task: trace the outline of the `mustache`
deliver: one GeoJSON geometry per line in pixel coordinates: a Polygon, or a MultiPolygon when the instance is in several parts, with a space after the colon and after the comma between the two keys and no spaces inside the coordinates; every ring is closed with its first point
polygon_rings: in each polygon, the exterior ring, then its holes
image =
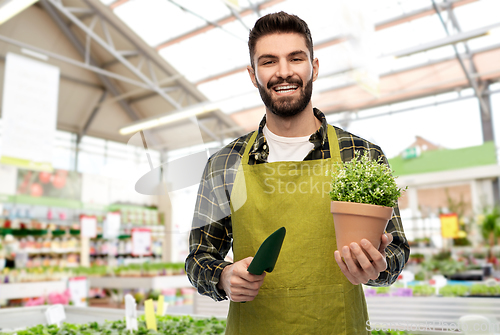
{"type": "Polygon", "coordinates": [[[295,79],[289,78],[291,79],[280,79],[273,81],[268,82],[267,87],[267,89],[271,89],[272,86],[279,85],[284,83],[291,84],[296,84],[300,86],[303,86],[303,82],[300,78],[296,79],[295,79]]]}

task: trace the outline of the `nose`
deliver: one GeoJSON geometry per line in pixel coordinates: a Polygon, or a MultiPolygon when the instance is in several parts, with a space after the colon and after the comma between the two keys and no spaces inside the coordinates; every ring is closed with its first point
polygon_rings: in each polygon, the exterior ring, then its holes
{"type": "Polygon", "coordinates": [[[278,70],[276,74],[277,77],[283,78],[287,78],[292,76],[293,74],[293,72],[289,63],[288,60],[280,60],[279,63],[278,70]]]}

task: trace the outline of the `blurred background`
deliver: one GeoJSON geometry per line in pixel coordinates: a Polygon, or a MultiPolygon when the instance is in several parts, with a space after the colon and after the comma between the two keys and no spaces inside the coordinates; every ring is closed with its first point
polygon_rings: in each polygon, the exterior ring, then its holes
{"type": "MultiPolygon", "coordinates": [[[[237,137],[256,129],[265,112],[260,96],[248,78],[248,32],[258,18],[270,12],[285,11],[299,16],[309,24],[314,44],[314,56],[319,59],[319,78],[314,84],[312,103],[326,115],[328,122],[379,145],[384,150],[400,186],[410,187],[399,202],[406,235],[412,246],[412,255],[407,268],[413,281],[426,283],[438,274],[449,280],[482,280],[499,278],[500,198],[498,154],[500,126],[500,0],[492,0],[152,0],[4,0],[0,2],[0,157],[0,274],[3,283],[56,280],[73,276],[95,277],[85,300],[95,299],[94,304],[120,303],[124,291],[141,285],[117,287],[104,281],[106,275],[128,274],[133,276],[177,274],[182,278],[183,262],[188,252],[188,237],[199,179],[208,156],[237,137]]],[[[185,276],[178,282],[131,291],[140,298],[162,289],[173,305],[192,305],[193,293],[185,276]]],[[[8,296],[0,289],[0,305],[17,307],[34,299],[28,293],[8,296]]]]}

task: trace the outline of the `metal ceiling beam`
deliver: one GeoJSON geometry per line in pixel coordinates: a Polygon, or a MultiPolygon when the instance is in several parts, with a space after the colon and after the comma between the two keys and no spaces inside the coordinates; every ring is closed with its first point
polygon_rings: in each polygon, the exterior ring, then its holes
{"type": "MultiPolygon", "coordinates": [[[[456,56],[455,55],[447,57],[440,59],[431,61],[424,64],[415,65],[405,68],[387,72],[379,75],[382,78],[388,76],[400,74],[409,71],[417,70],[424,67],[436,65],[445,62],[452,60],[456,60],[456,56]]],[[[328,88],[317,92],[317,93],[321,93],[334,92],[334,91],[358,85],[355,82],[346,84],[328,88]]],[[[494,50],[500,49],[500,44],[495,45],[479,49],[470,55],[474,56],[477,54],[494,50]]],[[[248,106],[247,108],[236,111],[229,114],[234,114],[242,112],[253,109],[259,106],[259,104],[252,106],[248,106]]],[[[440,93],[448,92],[457,88],[463,89],[468,87],[467,86],[461,87],[448,88],[444,91],[440,93]]],[[[338,72],[332,72],[326,74],[321,77],[322,78],[338,74],[338,72]]],[[[427,96],[430,94],[426,94],[422,96],[415,96],[410,99],[414,99],[415,99],[427,96]]],[[[380,104],[374,104],[365,108],[370,108],[380,106],[380,104]]],[[[403,99],[391,103],[401,102],[409,100],[409,99],[403,99]]],[[[476,74],[472,77],[478,77],[485,74],[476,74]]],[[[333,112],[329,112],[330,114],[338,112],[337,110],[333,112]]],[[[326,114],[329,110],[325,109],[324,111],[326,114]]],[[[386,101],[381,105],[387,105],[386,101]]],[[[498,72],[500,75],[500,68],[498,72]]]]}
{"type": "MultiPolygon", "coordinates": [[[[120,21],[115,19],[115,15],[110,11],[98,0],[86,0],[84,1],[100,15],[102,20],[106,20],[110,26],[114,28],[116,32],[120,34],[140,52],[141,60],[136,68],[140,69],[145,60],[149,65],[153,64],[165,74],[171,78],[176,78],[176,84],[182,88],[188,101],[192,100],[193,104],[208,100],[194,85],[181,76],[177,78],[175,77],[179,75],[175,68],[171,67],[163,60],[161,56],[142,40],[134,35],[127,33],[127,27],[120,21]]],[[[225,119],[221,120],[226,123],[231,122],[235,123],[229,117],[222,115],[225,119]]],[[[160,87],[161,90],[167,90],[169,89],[160,87]]]]}
{"type": "MultiPolygon", "coordinates": [[[[454,51],[456,56],[465,75],[469,83],[474,90],[476,96],[480,104],[482,111],[488,115],[490,115],[490,108],[482,98],[482,94],[480,90],[476,79],[472,78],[471,74],[465,65],[463,59],[458,50],[455,44],[453,44],[454,51]]],[[[440,20],[447,35],[450,37],[450,33],[445,23],[441,14],[441,11],[436,4],[435,0],[431,0],[437,15],[440,20]]],[[[494,25],[495,27],[500,25],[500,24],[494,25]]]]}
{"type": "Polygon", "coordinates": [[[85,123],[83,128],[81,130],[77,135],[77,144],[79,144],[83,136],[85,136],[90,126],[97,115],[101,107],[103,102],[106,98],[108,93],[107,91],[103,91],[101,96],[98,102],[92,111],[85,123]]]}
{"type": "MultiPolygon", "coordinates": [[[[438,101],[431,103],[424,104],[396,110],[392,110],[384,113],[374,115],[370,115],[361,117],[357,117],[353,119],[350,119],[350,121],[357,121],[370,119],[375,118],[382,116],[390,116],[396,114],[407,112],[419,109],[433,107],[444,104],[475,98],[472,96],[458,96],[458,97],[450,99],[438,101]]],[[[495,91],[485,91],[485,94],[489,95],[493,94],[500,93],[500,89],[495,91]]],[[[337,114],[339,113],[330,113],[324,115],[330,115],[337,114]]],[[[390,103],[393,104],[395,103],[390,103]]]]}
{"type": "MultiPolygon", "coordinates": [[[[85,86],[93,88],[100,90],[104,90],[104,86],[100,85],[83,80],[82,79],[70,76],[60,73],[60,78],[64,80],[68,81],[85,86]]],[[[0,56],[0,60],[1,62],[5,62],[5,56],[1,55],[0,56]]]]}
{"type": "MultiPolygon", "coordinates": [[[[469,40],[475,38],[486,35],[494,28],[500,27],[500,22],[494,24],[483,27],[469,31],[451,35],[446,27],[447,37],[412,47],[391,53],[386,55],[382,55],[382,57],[390,56],[397,57],[402,57],[437,48],[449,45],[455,46],[455,44],[469,40]]],[[[442,22],[445,27],[444,20],[442,22]]]]}
{"type": "MultiPolygon", "coordinates": [[[[208,77],[198,80],[194,85],[200,85],[207,82],[218,79],[238,73],[246,70],[248,65],[244,65],[239,67],[222,72],[218,74],[208,76],[208,77]]],[[[337,44],[341,43],[347,40],[347,37],[343,36],[335,36],[320,42],[314,45],[314,51],[315,51],[337,44]]]]}
{"type": "MultiPolygon", "coordinates": [[[[104,13],[93,2],[94,1],[84,0],[88,6],[94,10],[97,15],[101,18],[101,23],[107,40],[110,45],[114,48],[111,37],[108,32],[106,32],[108,24],[134,47],[137,50],[131,50],[138,53],[134,55],[129,53],[127,54],[122,54],[123,58],[128,58],[134,56],[142,56],[147,60],[151,62],[162,72],[167,76],[171,76],[176,73],[173,73],[164,67],[157,59],[159,57],[157,54],[151,55],[144,49],[147,44],[142,45],[129,36],[129,34],[123,30],[120,26],[108,18],[107,13],[104,13]]],[[[105,7],[105,6],[99,3],[99,5],[105,7]]],[[[111,13],[111,15],[115,15],[111,13]]]]}
{"type": "Polygon", "coordinates": [[[222,26],[220,25],[216,22],[211,21],[207,19],[201,15],[194,12],[179,4],[172,0],[166,0],[176,6],[182,10],[204,21],[208,24],[215,27],[216,28],[218,28],[237,39],[244,41],[242,42],[247,42],[243,40],[239,37],[239,36],[226,29],[222,26]]]}
{"type": "MultiPolygon", "coordinates": [[[[401,15],[397,17],[391,18],[387,20],[377,23],[375,27],[376,31],[388,28],[407,22],[435,14],[435,11],[432,5],[401,15]]],[[[439,7],[445,9],[449,6],[455,8],[475,2],[480,0],[450,0],[447,5],[442,3],[438,4],[439,7]]]]}
{"type": "MultiPolygon", "coordinates": [[[[158,51],[169,46],[183,41],[194,36],[201,34],[216,28],[218,26],[222,26],[228,23],[236,20],[236,16],[230,15],[216,21],[214,23],[216,26],[212,25],[208,24],[202,27],[195,29],[184,34],[173,38],[163,42],[156,46],[156,50],[158,51]]],[[[259,5],[259,9],[264,9],[268,7],[284,1],[286,0],[270,0],[259,5]]],[[[254,9],[248,8],[239,13],[240,17],[247,16],[254,13],[254,9]]]]}
{"type": "Polygon", "coordinates": [[[115,73],[104,70],[97,66],[74,60],[74,59],[59,55],[54,53],[20,41],[1,35],[0,36],[0,41],[2,41],[19,47],[28,49],[47,56],[72,65],[83,68],[90,71],[94,72],[99,75],[101,75],[123,81],[136,86],[147,89],[151,89],[145,84],[131,79],[130,78],[115,74],[115,73]]]}
{"type": "MultiPolygon", "coordinates": [[[[86,34],[87,42],[91,39],[97,43],[117,59],[130,71],[145,83],[147,87],[154,91],[165,100],[176,110],[183,108],[159,86],[155,77],[150,78],[141,72],[140,68],[136,67],[123,57],[120,51],[116,50],[107,33],[105,41],[92,30],[93,26],[89,27],[82,22],[70,12],[58,0],[42,0],[42,5],[51,15],[63,31],[70,39],[82,56],[91,63],[96,64],[95,60],[90,58],[90,51],[88,47],[89,42],[86,49],[70,28],[65,23],[61,16],[51,7],[53,6],[86,34]]],[[[121,99],[117,101],[124,109],[132,120],[137,121],[140,117],[127,102],[121,99]]],[[[107,78],[103,77],[109,82],[104,86],[115,96],[121,96],[120,92],[107,78]]],[[[152,59],[141,52],[149,66],[151,76],[153,71],[151,67],[152,59]]],[[[89,0],[84,0],[99,16],[98,11],[89,0]]],[[[141,49],[137,44],[128,39],[140,52],[141,49]]],[[[94,18],[91,22],[98,22],[94,18]]],[[[125,38],[127,34],[123,34],[125,38]]],[[[115,30],[118,27],[114,26],[115,30]]],[[[171,79],[172,77],[166,78],[171,79]]]]}
{"type": "MultiPolygon", "coordinates": [[[[117,59],[132,73],[168,102],[176,109],[182,109],[173,99],[163,92],[161,90],[153,81],[139,70],[127,60],[111,45],[105,41],[86,25],[70,12],[57,0],[44,0],[44,7],[49,7],[46,2],[49,2],[63,14],[86,34],[86,36],[98,44],[117,59]]],[[[65,25],[68,31],[72,33],[72,31],[65,25]]],[[[89,4],[87,0],[83,0],[88,4],[89,4]]],[[[88,52],[86,49],[84,55],[88,52]]]]}
{"type": "MultiPolygon", "coordinates": [[[[445,37],[445,38],[423,44],[413,47],[394,52],[389,54],[381,55],[380,58],[387,57],[402,57],[433,49],[434,49],[448,45],[452,45],[480,36],[486,35],[491,30],[495,28],[500,27],[500,23],[496,23],[488,26],[476,29],[472,31],[457,34],[445,37]]],[[[204,83],[238,73],[246,70],[247,66],[246,65],[231,70],[204,78],[195,83],[196,86],[204,83]]],[[[347,37],[334,37],[326,41],[320,43],[313,48],[316,50],[338,43],[345,41],[347,37]]],[[[351,68],[347,68],[328,75],[341,74],[352,70],[351,68]]]]}
{"type": "MultiPolygon", "coordinates": [[[[381,22],[380,22],[375,25],[375,30],[380,30],[384,29],[420,18],[435,14],[434,7],[430,6],[381,22]]],[[[215,80],[241,72],[246,70],[246,64],[239,67],[216,74],[202,79],[196,82],[195,85],[199,85],[210,81],[215,80]]],[[[335,36],[327,40],[314,44],[314,50],[318,50],[324,48],[347,41],[347,36],[335,36]]],[[[439,4],[444,8],[447,6],[457,7],[465,5],[479,0],[456,0],[448,2],[448,5],[439,4]]],[[[177,43],[176,38],[166,42],[158,47],[157,50],[175,43],[177,43]]],[[[186,34],[192,34],[188,37],[194,36],[191,32],[186,34]]],[[[181,35],[180,39],[183,39],[181,35]]]]}
{"type": "MultiPolygon", "coordinates": [[[[53,7],[49,4],[49,0],[41,0],[40,2],[42,6],[68,39],[79,53],[83,57],[85,57],[85,48],[81,42],[69,28],[65,23],[60,14],[55,11],[53,7]]],[[[121,94],[121,93],[111,80],[107,77],[97,72],[97,75],[106,88],[113,96],[117,96],[121,94]]],[[[127,103],[122,100],[118,101],[118,103],[123,110],[124,110],[131,120],[136,121],[140,119],[140,117],[137,112],[130,107],[127,103]]],[[[97,62],[91,56],[89,60],[93,66],[98,67],[97,62]]]]}

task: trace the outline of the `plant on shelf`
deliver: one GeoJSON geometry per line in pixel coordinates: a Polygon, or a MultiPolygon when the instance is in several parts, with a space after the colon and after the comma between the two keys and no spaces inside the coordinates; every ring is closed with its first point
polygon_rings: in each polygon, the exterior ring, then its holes
{"type": "Polygon", "coordinates": [[[465,264],[456,260],[451,257],[451,251],[441,251],[441,252],[432,256],[431,259],[425,261],[420,264],[425,275],[426,280],[430,278],[434,274],[442,274],[445,276],[449,277],[453,275],[458,272],[465,270],[465,264]]]}
{"type": "Polygon", "coordinates": [[[500,296],[500,285],[494,284],[496,285],[480,284],[475,284],[471,286],[470,291],[470,295],[473,296],[496,296],[496,297],[500,296]]]}
{"type": "Polygon", "coordinates": [[[471,207],[470,202],[465,202],[463,194],[460,194],[459,200],[455,199],[451,196],[448,188],[445,189],[447,200],[447,205],[449,212],[456,214],[458,218],[459,226],[458,236],[453,239],[453,246],[470,246],[471,243],[467,236],[470,234],[472,221],[471,217],[466,215],[470,210],[471,207]]]}
{"type": "Polygon", "coordinates": [[[487,258],[488,262],[494,263],[493,248],[495,246],[495,242],[500,236],[500,210],[498,207],[494,207],[489,211],[485,211],[484,216],[479,221],[481,228],[481,232],[483,237],[485,241],[489,246],[487,258]]]}
{"type": "Polygon", "coordinates": [[[339,163],[337,170],[332,172],[332,177],[330,197],[331,201],[331,211],[333,215],[338,247],[350,244],[351,241],[359,243],[362,238],[368,238],[376,248],[380,243],[380,238],[384,231],[388,221],[391,217],[401,193],[407,189],[398,188],[391,169],[383,162],[381,157],[377,160],[372,160],[368,150],[362,155],[357,151],[351,161],[339,163]]]}
{"type": "Polygon", "coordinates": [[[435,288],[429,285],[423,284],[421,285],[416,285],[412,287],[414,297],[415,296],[431,296],[435,294],[435,288]]]}
{"type": "Polygon", "coordinates": [[[445,285],[439,289],[439,294],[445,297],[460,297],[467,296],[469,293],[469,287],[465,285],[445,285]]]}

